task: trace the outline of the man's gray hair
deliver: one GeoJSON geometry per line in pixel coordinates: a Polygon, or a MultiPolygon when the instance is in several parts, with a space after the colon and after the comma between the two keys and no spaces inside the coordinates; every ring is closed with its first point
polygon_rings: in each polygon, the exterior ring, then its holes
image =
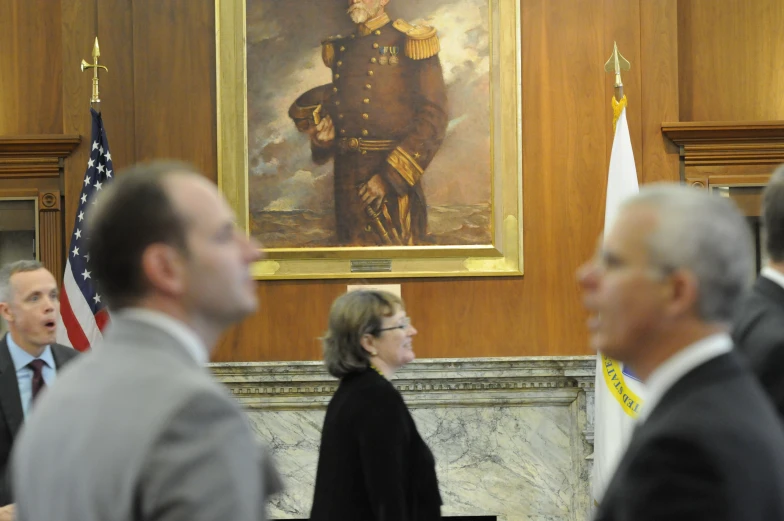
{"type": "Polygon", "coordinates": [[[769,256],[772,261],[778,263],[784,261],[784,165],[780,165],[773,173],[768,183],[763,192],[762,209],[762,223],[766,234],[765,245],[769,256]]]}
{"type": "Polygon", "coordinates": [[[753,249],[750,228],[745,218],[730,199],[707,191],[676,184],[655,184],[642,187],[639,194],[625,201],[624,206],[647,206],[657,210],[658,222],[655,231],[650,235],[648,245],[651,265],[667,270],[686,269],[696,277],[698,286],[698,311],[702,319],[707,322],[727,323],[731,321],[741,298],[752,282],[754,270],[753,249]]]}
{"type": "Polygon", "coordinates": [[[0,302],[10,302],[13,296],[10,281],[11,278],[14,274],[22,272],[30,272],[45,268],[42,263],[36,260],[20,260],[4,265],[0,270],[0,302]]]}

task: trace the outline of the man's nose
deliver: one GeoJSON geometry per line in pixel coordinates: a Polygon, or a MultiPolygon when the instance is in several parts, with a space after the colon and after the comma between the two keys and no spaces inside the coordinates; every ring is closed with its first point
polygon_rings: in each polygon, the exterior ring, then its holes
{"type": "Polygon", "coordinates": [[[579,267],[576,273],[578,281],[581,287],[586,288],[592,287],[595,284],[597,272],[598,272],[597,267],[595,263],[591,261],[585,263],[579,267]]]}

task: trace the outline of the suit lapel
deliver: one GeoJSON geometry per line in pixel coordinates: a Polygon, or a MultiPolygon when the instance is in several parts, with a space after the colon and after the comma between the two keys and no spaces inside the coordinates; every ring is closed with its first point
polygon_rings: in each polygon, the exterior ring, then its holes
{"type": "Polygon", "coordinates": [[[68,363],[71,359],[77,353],[68,353],[73,349],[66,347],[60,346],[54,343],[49,346],[55,363],[55,368],[58,372],[66,363],[68,363]]]}
{"type": "Polygon", "coordinates": [[[16,372],[14,365],[9,352],[5,335],[0,342],[0,407],[2,410],[3,418],[11,433],[12,437],[15,437],[23,421],[23,413],[16,372]]]}

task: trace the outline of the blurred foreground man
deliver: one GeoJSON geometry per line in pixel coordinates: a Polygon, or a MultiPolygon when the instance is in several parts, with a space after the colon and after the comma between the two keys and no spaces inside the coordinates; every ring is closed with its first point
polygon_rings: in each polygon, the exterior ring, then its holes
{"type": "Polygon", "coordinates": [[[132,520],[253,521],[264,519],[265,496],[278,488],[277,477],[235,399],[202,367],[223,330],[255,310],[258,304],[248,266],[260,256],[257,247],[235,226],[233,213],[214,185],[186,165],[177,163],[154,163],[131,168],[105,191],[88,217],[90,264],[101,297],[108,300],[113,320],[100,348],[86,356],[58,381],[57,390],[44,396],[21,433],[12,460],[18,519],[22,521],[128,521],[132,520]]]}
{"type": "Polygon", "coordinates": [[[622,207],[595,259],[583,266],[578,273],[589,318],[593,348],[625,363],[646,383],[648,396],[639,418],[639,424],[598,509],[596,520],[605,521],[771,521],[784,519],[784,432],[773,406],[752,374],[739,360],[728,334],[728,325],[752,272],[751,242],[746,221],[729,200],[680,185],[662,185],[643,188],[622,207]]]}
{"type": "Polygon", "coordinates": [[[784,419],[784,164],[776,169],[763,193],[762,214],[762,222],[765,233],[765,244],[769,259],[738,313],[732,335],[739,350],[748,358],[755,373],[777,407],[780,417],[784,419]]]}

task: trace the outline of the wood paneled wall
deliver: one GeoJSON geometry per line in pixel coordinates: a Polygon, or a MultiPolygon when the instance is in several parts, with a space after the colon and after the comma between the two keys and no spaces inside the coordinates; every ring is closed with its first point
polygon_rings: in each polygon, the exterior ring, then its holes
{"type": "Polygon", "coordinates": [[[728,121],[779,120],[784,119],[784,48],[784,3],[780,0],[679,0],[678,40],[679,44],[680,121],[728,121]]]}
{"type": "MultiPolygon", "coordinates": [[[[523,161],[525,277],[513,279],[428,279],[387,281],[401,283],[408,310],[420,332],[415,342],[419,357],[566,355],[589,353],[575,270],[592,252],[603,223],[606,176],[612,139],[610,102],[613,78],[602,70],[615,41],[633,67],[623,78],[629,103],[628,118],[640,181],[678,180],[678,151],[661,136],[660,123],[682,119],[784,119],[782,74],[777,66],[784,52],[777,30],[784,22],[780,0],[521,0],[523,127],[523,161]],[[727,63],[727,53],[745,59],[739,69],[727,63]]],[[[103,62],[111,69],[102,79],[103,114],[117,169],[141,159],[165,156],[191,160],[211,178],[216,179],[214,0],[59,0],[61,10],[42,11],[21,0],[14,0],[0,7],[0,15],[28,16],[12,37],[8,28],[0,36],[0,43],[30,39],[47,26],[63,44],[39,43],[28,51],[30,60],[48,64],[59,83],[40,93],[20,87],[0,90],[0,105],[26,100],[19,112],[3,112],[0,121],[3,132],[59,131],[89,135],[89,76],[78,71],[79,59],[88,58],[95,33],[100,37],[103,62]]],[[[332,300],[344,291],[347,280],[327,281],[258,282],[261,310],[227,333],[216,354],[217,361],[320,359],[319,339],[332,300]]],[[[75,199],[87,154],[84,144],[67,163],[67,223],[72,222],[75,199]]],[[[18,68],[19,58],[0,53],[0,81],[18,68]]],[[[14,84],[42,89],[39,76],[24,70],[14,84]]]]}
{"type": "Polygon", "coordinates": [[[62,63],[60,51],[60,37],[62,29],[59,0],[55,0],[46,5],[52,9],[43,9],[41,3],[27,0],[3,0],[0,4],[0,135],[27,134],[54,134],[63,132],[61,116],[63,104],[62,88],[62,63]]]}
{"type": "MultiPolygon", "coordinates": [[[[612,140],[610,100],[613,94],[613,78],[602,70],[616,40],[622,53],[631,61],[634,69],[624,76],[625,91],[629,100],[629,123],[640,179],[678,179],[678,157],[664,143],[658,126],[668,118],[677,117],[677,44],[677,0],[651,2],[622,0],[522,0],[523,175],[525,276],[521,279],[458,279],[400,280],[404,300],[419,332],[414,344],[419,357],[443,357],[547,355],[587,354],[584,315],[574,274],[578,266],[591,255],[603,222],[607,171],[612,140]],[[643,78],[656,77],[656,95],[643,106],[643,78]],[[653,23],[642,32],[641,16],[650,16],[653,23]]],[[[329,302],[344,291],[347,281],[259,283],[262,310],[231,333],[220,346],[218,360],[254,359],[261,360],[316,359],[321,355],[317,337],[324,331],[329,302]]]]}

